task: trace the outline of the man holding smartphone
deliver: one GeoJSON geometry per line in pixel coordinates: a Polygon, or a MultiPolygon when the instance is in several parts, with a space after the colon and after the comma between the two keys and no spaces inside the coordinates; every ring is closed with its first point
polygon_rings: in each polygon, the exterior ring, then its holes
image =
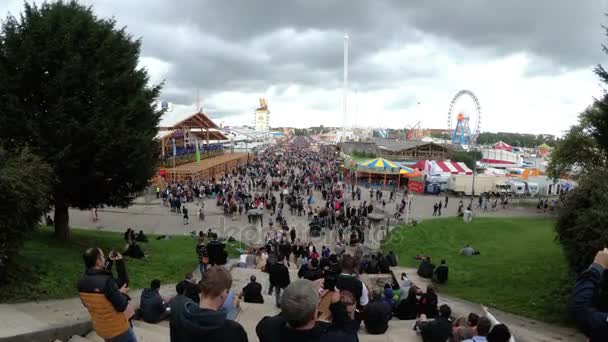
{"type": "MultiPolygon", "coordinates": [[[[125,269],[117,265],[118,273],[123,273],[123,284],[119,288],[110,271],[106,270],[106,257],[101,249],[94,247],[86,250],[83,255],[85,266],[85,271],[78,283],[77,287],[82,301],[90,314],[96,333],[106,341],[119,342],[136,342],[136,338],[129,323],[129,319],[134,313],[133,307],[129,305],[128,288],[125,269]]],[[[122,260],[117,253],[112,256],[113,261],[122,260]]],[[[111,262],[108,267],[111,268],[111,262]]]]}

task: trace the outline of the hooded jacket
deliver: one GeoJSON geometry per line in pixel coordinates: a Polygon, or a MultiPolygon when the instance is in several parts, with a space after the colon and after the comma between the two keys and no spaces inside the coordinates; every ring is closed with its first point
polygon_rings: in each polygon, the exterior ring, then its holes
{"type": "Polygon", "coordinates": [[[255,328],[260,342],[282,342],[286,341],[293,342],[358,342],[357,331],[352,332],[341,330],[333,330],[331,327],[319,322],[311,329],[307,330],[299,330],[289,327],[286,320],[280,314],[272,317],[267,316],[262,319],[255,328]]]}
{"type": "Polygon", "coordinates": [[[176,310],[179,312],[173,312],[175,325],[171,327],[171,342],[210,341],[248,342],[247,333],[239,323],[226,319],[226,313],[224,312],[200,308],[199,305],[189,300],[186,300],[181,310],[176,310]]]}
{"type": "Polygon", "coordinates": [[[168,306],[164,301],[157,289],[147,288],[141,292],[140,309],[143,320],[149,323],[155,323],[162,320],[168,306]]]}

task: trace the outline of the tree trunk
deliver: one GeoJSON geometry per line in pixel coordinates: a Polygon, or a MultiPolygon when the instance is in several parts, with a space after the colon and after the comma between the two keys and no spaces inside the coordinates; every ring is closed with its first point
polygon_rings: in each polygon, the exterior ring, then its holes
{"type": "Polygon", "coordinates": [[[70,234],[69,223],[69,219],[68,206],[64,201],[60,200],[55,201],[54,213],[55,237],[61,240],[65,240],[69,238],[70,234]]]}

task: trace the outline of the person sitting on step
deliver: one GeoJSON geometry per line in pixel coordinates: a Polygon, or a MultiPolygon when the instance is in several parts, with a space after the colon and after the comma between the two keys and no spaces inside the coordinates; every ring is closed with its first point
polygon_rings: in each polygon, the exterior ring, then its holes
{"type": "Polygon", "coordinates": [[[159,292],[160,286],[160,280],[155,279],[151,281],[150,288],[144,289],[141,294],[140,307],[141,318],[148,323],[157,323],[166,319],[170,316],[170,311],[169,304],[171,299],[162,297],[159,292]]]}
{"type": "Polygon", "coordinates": [[[249,283],[244,287],[238,297],[244,298],[244,302],[249,303],[265,303],[262,295],[262,288],[261,284],[256,281],[256,275],[251,275],[249,283]]]}

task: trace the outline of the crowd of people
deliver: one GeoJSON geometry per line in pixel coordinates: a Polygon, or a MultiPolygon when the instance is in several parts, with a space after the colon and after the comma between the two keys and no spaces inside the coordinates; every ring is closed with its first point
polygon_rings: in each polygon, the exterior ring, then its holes
{"type": "MultiPolygon", "coordinates": [[[[500,323],[484,308],[482,318],[473,313],[466,318],[453,319],[450,308],[445,305],[438,306],[438,298],[432,285],[423,292],[402,273],[399,281],[384,285],[384,289],[370,289],[359,278],[358,270],[359,260],[347,253],[310,259],[300,267],[297,280],[291,281],[284,256],[278,251],[271,251],[265,269],[269,274],[268,294],[275,293],[275,304],[282,310],[279,315],[262,318],[255,329],[260,341],[284,341],[292,337],[302,341],[327,341],[335,339],[339,341],[356,341],[362,325],[368,334],[385,334],[391,319],[416,320],[414,328],[424,341],[513,341],[508,328],[500,323]]],[[[237,316],[230,313],[240,306],[240,300],[249,303],[264,303],[264,289],[253,274],[249,283],[237,293],[232,289],[232,277],[225,267],[218,265],[211,266],[203,272],[199,282],[189,273],[176,286],[176,296],[172,298],[160,295],[160,280],[152,280],[150,287],[142,291],[139,310],[132,309],[128,291],[128,278],[122,255],[112,252],[107,260],[100,248],[89,248],[83,256],[87,270],[78,284],[81,299],[91,314],[96,334],[109,341],[136,341],[129,321],[135,316],[149,323],[170,320],[171,341],[223,338],[230,341],[247,341],[248,337],[242,326],[233,319],[237,316]],[[117,277],[110,271],[116,263],[117,277]]]]}
{"type": "MultiPolygon", "coordinates": [[[[203,219],[204,198],[213,198],[223,213],[234,219],[245,213],[251,223],[260,218],[260,227],[264,228],[264,247],[243,252],[239,262],[240,267],[257,268],[268,273],[268,288],[264,288],[254,274],[246,285],[237,291],[233,288],[233,279],[225,266],[228,257],[223,239],[212,231],[193,233],[201,278],[196,280],[190,272],[175,287],[177,295],[172,298],[161,296],[159,280],[152,280],[149,288],[142,291],[139,309],[134,308],[128,294],[128,278],[122,255],[112,252],[107,258],[100,248],[88,248],[83,255],[86,270],[78,285],[80,296],[90,313],[96,333],[108,342],[136,341],[130,322],[134,316],[151,323],[169,319],[171,341],[217,340],[222,341],[247,341],[249,337],[241,325],[233,319],[241,301],[254,304],[265,303],[265,295],[273,295],[280,314],[262,318],[257,325],[256,334],[260,341],[358,341],[358,334],[362,327],[370,334],[386,334],[391,319],[416,320],[414,328],[425,342],[444,341],[473,341],[508,342],[511,336],[507,328],[495,321],[489,312],[476,320],[453,319],[451,309],[445,305],[440,306],[434,285],[423,291],[412,283],[405,274],[381,288],[370,288],[360,279],[362,274],[390,273],[390,267],[398,265],[395,253],[365,252],[365,231],[370,228],[369,214],[386,205],[383,191],[371,190],[369,202],[361,199],[361,188],[344,184],[332,151],[323,149],[313,152],[302,138],[287,146],[270,148],[247,165],[241,165],[221,178],[173,185],[157,191],[166,206],[177,215],[183,215],[183,224],[190,224],[185,203],[195,202],[199,209],[199,219],[203,219]],[[309,237],[331,233],[335,238],[335,244],[318,248],[305,237],[300,236],[285,218],[285,211],[309,221],[309,237]],[[289,269],[294,263],[297,267],[297,279],[291,279],[289,269]],[[270,217],[265,227],[261,219],[266,212],[270,217]],[[116,264],[117,278],[112,273],[112,264],[116,264]],[[318,191],[322,195],[316,199],[312,191],[318,191]],[[345,200],[349,193],[352,201],[345,200]]],[[[429,258],[424,261],[423,273],[439,284],[448,281],[448,267],[444,261],[436,268],[429,258]]],[[[135,246],[147,239],[143,233],[130,230],[124,234],[128,245],[135,246]]],[[[392,190],[388,195],[388,202],[395,202],[396,215],[401,215],[408,204],[405,195],[400,202],[392,190]]]]}

